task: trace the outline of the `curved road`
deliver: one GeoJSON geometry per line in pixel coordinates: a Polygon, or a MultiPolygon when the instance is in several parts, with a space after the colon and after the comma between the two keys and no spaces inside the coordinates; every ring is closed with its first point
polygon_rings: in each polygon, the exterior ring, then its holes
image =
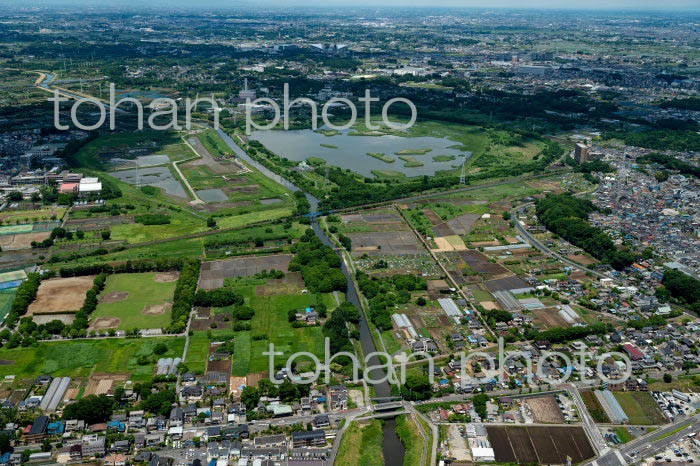
{"type": "Polygon", "coordinates": [[[565,257],[558,253],[553,251],[543,244],[525,229],[517,218],[516,211],[524,207],[528,207],[534,205],[531,203],[514,208],[511,212],[511,217],[513,220],[516,228],[524,238],[539,250],[544,253],[561,261],[574,268],[587,273],[591,273],[599,278],[606,278],[610,279],[611,277],[606,274],[593,270],[591,270],[580,264],[565,257]]]}

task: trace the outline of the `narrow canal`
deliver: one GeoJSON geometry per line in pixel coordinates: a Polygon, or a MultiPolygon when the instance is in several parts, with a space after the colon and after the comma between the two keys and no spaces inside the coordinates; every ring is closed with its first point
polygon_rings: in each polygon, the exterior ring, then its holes
{"type": "MultiPolygon", "coordinates": [[[[404,461],[405,449],[396,431],[396,420],[392,418],[384,420],[383,429],[384,439],[383,444],[384,464],[390,466],[402,466],[404,461]]],[[[222,130],[218,128],[219,135],[234,153],[244,161],[258,170],[269,178],[293,191],[301,191],[301,189],[286,179],[273,172],[252,158],[240,148],[232,138],[222,130]]],[[[360,341],[364,354],[369,354],[377,351],[370,328],[363,314],[359,324],[360,330],[360,341]]],[[[344,261],[341,261],[342,270],[347,280],[347,286],[346,299],[360,309],[362,308],[358,292],[352,279],[351,273],[347,268],[344,261]]],[[[314,232],[324,244],[334,247],[330,240],[318,223],[318,219],[314,218],[312,225],[314,232]]],[[[390,383],[386,382],[373,384],[377,397],[387,397],[391,396],[390,383]]],[[[319,200],[310,194],[304,193],[309,201],[312,213],[317,212],[319,200]]],[[[376,369],[371,374],[372,380],[384,379],[384,372],[380,369],[376,369]]],[[[367,362],[372,366],[380,366],[383,362],[376,357],[367,362]]]]}

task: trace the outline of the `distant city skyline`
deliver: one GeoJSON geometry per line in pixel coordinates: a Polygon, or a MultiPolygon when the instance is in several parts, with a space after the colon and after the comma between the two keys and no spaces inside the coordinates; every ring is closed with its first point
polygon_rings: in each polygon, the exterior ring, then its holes
{"type": "Polygon", "coordinates": [[[696,0],[668,0],[661,2],[654,0],[545,0],[443,0],[437,2],[433,0],[265,0],[202,0],[194,4],[188,0],[150,0],[144,1],[124,0],[0,0],[0,5],[39,6],[53,6],[86,5],[146,8],[151,7],[190,7],[194,8],[281,7],[303,6],[314,7],[393,7],[480,8],[540,9],[595,10],[653,10],[676,11],[700,10],[700,2],[696,0]]]}

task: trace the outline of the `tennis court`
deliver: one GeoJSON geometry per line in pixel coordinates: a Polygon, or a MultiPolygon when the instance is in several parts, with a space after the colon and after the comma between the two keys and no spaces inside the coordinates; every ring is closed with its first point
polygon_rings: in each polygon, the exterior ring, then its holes
{"type": "Polygon", "coordinates": [[[9,225],[0,227],[0,235],[16,234],[21,233],[28,233],[32,232],[33,228],[33,224],[24,224],[20,225],[9,225]]]}
{"type": "Polygon", "coordinates": [[[13,282],[27,279],[27,273],[22,269],[18,270],[5,272],[0,273],[0,284],[8,282],[13,282]]]}

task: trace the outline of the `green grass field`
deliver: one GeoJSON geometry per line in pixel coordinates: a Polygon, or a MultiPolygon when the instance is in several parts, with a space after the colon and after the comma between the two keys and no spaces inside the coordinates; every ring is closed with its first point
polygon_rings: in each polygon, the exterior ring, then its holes
{"type": "Polygon", "coordinates": [[[143,313],[144,308],[151,305],[158,305],[172,301],[176,282],[159,283],[154,280],[158,273],[136,273],[134,274],[117,274],[108,276],[104,291],[100,294],[100,299],[112,293],[121,292],[127,292],[128,296],[122,300],[114,302],[100,302],[91,316],[92,323],[99,318],[115,317],[120,319],[119,329],[148,328],[159,328],[166,327],[170,322],[170,310],[160,314],[147,315],[143,313]]]}
{"type": "Polygon", "coordinates": [[[0,291],[0,322],[2,322],[9,313],[16,293],[16,288],[12,288],[14,289],[9,289],[0,291]]]}
{"type": "Polygon", "coordinates": [[[648,392],[614,392],[614,395],[629,418],[632,425],[654,425],[665,424],[666,420],[658,407],[656,403],[648,392]]]}
{"type": "Polygon", "coordinates": [[[189,370],[195,373],[204,373],[208,357],[210,342],[206,331],[198,331],[191,335],[185,364],[189,370]]]}
{"type": "Polygon", "coordinates": [[[221,228],[233,228],[268,220],[273,220],[290,216],[293,212],[293,208],[291,207],[284,207],[245,213],[233,216],[229,216],[216,219],[217,225],[221,228]]]}
{"type": "Polygon", "coordinates": [[[236,291],[247,295],[246,302],[255,309],[256,313],[251,322],[252,331],[235,332],[235,351],[233,361],[233,376],[242,376],[256,372],[269,372],[269,357],[261,354],[269,349],[269,343],[275,344],[275,351],[281,351],[285,355],[276,357],[276,361],[283,362],[291,353],[306,351],[314,354],[322,359],[324,354],[324,339],[321,326],[312,326],[300,328],[295,328],[288,322],[287,313],[289,309],[301,309],[313,305],[319,299],[328,305],[329,312],[336,307],[335,300],[331,294],[319,296],[311,294],[295,295],[256,296],[252,294],[253,285],[247,290],[243,287],[235,287],[236,291]],[[262,339],[257,339],[253,336],[262,336],[262,339]]]}
{"type": "Polygon", "coordinates": [[[384,464],[383,449],[383,436],[382,425],[380,421],[375,419],[368,422],[361,422],[355,421],[348,428],[343,436],[341,444],[336,458],[335,465],[346,466],[379,466],[384,464]]]}
{"type": "Polygon", "coordinates": [[[396,430],[405,448],[404,466],[420,466],[423,452],[424,439],[413,418],[405,415],[400,415],[396,421],[396,430]]]}
{"type": "Polygon", "coordinates": [[[105,339],[53,342],[41,342],[35,347],[20,347],[12,349],[0,349],[0,359],[13,363],[0,365],[0,376],[15,375],[19,378],[32,378],[44,374],[50,374],[54,376],[87,377],[94,373],[132,373],[132,380],[143,380],[152,376],[154,363],[159,357],[181,357],[184,347],[185,338],[166,338],[118,339],[105,339]],[[161,355],[153,355],[153,347],[163,341],[168,347],[168,351],[161,355]],[[140,356],[147,356],[150,360],[149,364],[139,365],[137,361],[140,356]]]}

